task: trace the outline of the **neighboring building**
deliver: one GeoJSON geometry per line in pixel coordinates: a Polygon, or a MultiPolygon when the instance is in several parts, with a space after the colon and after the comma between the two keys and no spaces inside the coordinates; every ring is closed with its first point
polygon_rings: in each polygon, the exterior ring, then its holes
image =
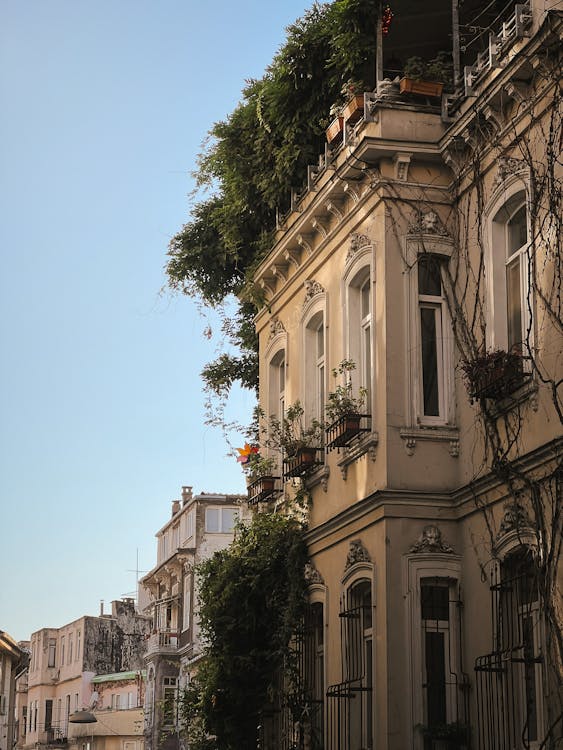
{"type": "Polygon", "coordinates": [[[157,533],[157,565],[140,581],[147,594],[143,611],[150,616],[152,624],[145,657],[147,677],[145,712],[145,737],[147,750],[178,747],[178,717],[176,712],[178,692],[189,680],[202,656],[197,613],[197,580],[194,576],[194,567],[231,543],[236,522],[241,512],[241,496],[202,493],[193,497],[191,487],[182,487],[182,502],[176,500],[172,504],[172,517],[157,533]]]}
{"type": "Polygon", "coordinates": [[[264,718],[263,747],[272,750],[298,747],[331,750],[437,750],[444,747],[473,747],[482,750],[538,748],[561,709],[561,668],[541,610],[561,633],[561,509],[563,505],[561,387],[563,341],[561,311],[561,67],[562,3],[534,0],[522,4],[395,0],[391,27],[380,33],[377,55],[378,89],[365,95],[363,110],[346,123],[317,166],[310,169],[308,189],[294,198],[293,210],[279,221],[276,244],[257,270],[256,281],[267,301],[256,319],[260,357],[260,402],[263,412],[281,417],[299,399],[308,420],[324,417],[327,394],[346,379],[329,375],[344,359],[356,362],[351,374],[354,396],[366,389],[361,421],[333,423],[312,464],[280,459],[277,489],[260,497],[260,509],[290,504],[295,484],[302,481],[311,494],[308,522],[310,604],[301,639],[306,690],[302,714],[296,724],[264,718]],[[452,46],[455,72],[465,71],[455,95],[411,94],[397,80],[382,80],[400,59],[416,54],[429,58],[452,46]],[[501,348],[503,368],[471,382],[471,401],[462,378],[461,359],[479,363],[479,353],[501,348]],[[540,559],[549,580],[538,576],[532,555],[540,559]]]}
{"type": "Polygon", "coordinates": [[[26,652],[4,631],[0,630],[0,750],[11,750],[17,738],[16,717],[16,680],[19,673],[25,666],[26,652]]]}
{"type": "Polygon", "coordinates": [[[24,747],[27,728],[27,700],[28,678],[30,650],[30,641],[21,641],[17,644],[24,653],[24,657],[17,672],[15,682],[15,719],[13,740],[18,750],[24,747]]]}
{"type": "MultiPolygon", "coordinates": [[[[32,634],[27,694],[27,722],[24,747],[64,747],[83,744],[83,736],[97,735],[96,750],[104,750],[105,735],[113,737],[117,727],[123,725],[124,737],[140,736],[126,741],[138,743],[130,746],[128,750],[139,750],[143,734],[132,730],[133,724],[142,720],[140,674],[144,666],[143,656],[149,624],[146,618],[137,614],[133,598],[112,602],[112,614],[104,614],[102,609],[99,617],[85,616],[60,628],[45,628],[32,634]],[[95,708],[105,690],[99,688],[108,684],[113,684],[115,696],[124,694],[125,707],[135,710],[137,718],[132,713],[128,716],[121,713],[121,697],[115,699],[109,710],[116,709],[119,714],[113,722],[104,712],[104,719],[87,727],[68,721],[72,714],[84,708],[95,708]],[[122,674],[122,683],[115,683],[113,679],[118,672],[122,674]],[[107,732],[104,726],[111,720],[114,725],[107,732]]],[[[109,708],[103,702],[99,708],[109,708]]]]}

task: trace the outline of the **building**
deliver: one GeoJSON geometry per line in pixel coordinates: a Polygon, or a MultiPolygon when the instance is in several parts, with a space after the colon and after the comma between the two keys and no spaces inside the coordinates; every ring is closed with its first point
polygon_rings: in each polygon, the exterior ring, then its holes
{"type": "MultiPolygon", "coordinates": [[[[194,567],[231,543],[236,522],[241,513],[242,496],[203,493],[193,496],[191,487],[183,486],[182,501],[173,501],[171,518],[157,533],[157,565],[140,580],[145,593],[143,611],[151,620],[151,633],[147,641],[145,658],[147,677],[145,723],[145,738],[147,750],[178,747],[178,725],[177,704],[178,692],[189,680],[201,656],[201,644],[197,615],[197,579],[194,575],[194,567]]],[[[139,601],[144,600],[140,592],[139,601]]]]}
{"type": "Polygon", "coordinates": [[[562,3],[531,0],[519,4],[396,0],[388,29],[381,23],[377,56],[378,89],[365,94],[359,109],[340,113],[320,164],[310,167],[307,189],[293,196],[292,211],[280,218],[275,244],[254,277],[267,302],[256,317],[260,362],[260,404],[265,413],[283,420],[298,401],[310,425],[315,418],[330,424],[310,455],[279,454],[277,487],[254,498],[260,511],[289,506],[297,486],[310,493],[308,524],[310,603],[301,641],[305,689],[300,710],[288,720],[264,720],[263,748],[435,750],[449,746],[485,749],[555,747],[561,740],[561,540],[563,506],[561,392],[562,353],[561,58],[562,3]],[[411,54],[427,58],[451,49],[456,85],[449,93],[415,90],[397,73],[411,54]],[[357,399],[349,414],[337,414],[338,394],[357,399]]]}
{"type": "Polygon", "coordinates": [[[4,631],[0,630],[0,750],[11,750],[17,738],[16,713],[16,681],[18,676],[25,667],[26,655],[25,650],[11,638],[9,634],[4,631]]]}
{"type": "Polygon", "coordinates": [[[146,618],[137,614],[133,598],[112,602],[112,614],[104,614],[102,605],[99,617],[85,616],[60,628],[44,628],[31,635],[31,654],[27,679],[27,718],[23,748],[45,748],[89,745],[85,750],[93,750],[91,743],[99,750],[118,742],[120,750],[140,750],[142,741],[143,698],[142,683],[143,656],[149,624],[146,618]],[[94,725],[74,724],[71,719],[72,713],[87,708],[103,714],[94,725]],[[126,747],[120,743],[132,743],[126,747]]]}

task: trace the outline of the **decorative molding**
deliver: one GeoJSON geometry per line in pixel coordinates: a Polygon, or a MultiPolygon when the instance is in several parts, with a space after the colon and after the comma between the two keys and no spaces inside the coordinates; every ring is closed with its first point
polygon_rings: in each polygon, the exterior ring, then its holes
{"type": "Polygon", "coordinates": [[[351,446],[343,449],[344,453],[343,457],[338,460],[337,464],[340,469],[343,480],[347,480],[348,467],[362,456],[366,454],[371,461],[375,462],[377,457],[377,449],[379,441],[379,437],[377,432],[373,431],[362,437],[351,446]]]}
{"type": "Polygon", "coordinates": [[[482,113],[485,119],[496,131],[500,131],[502,128],[504,123],[504,119],[502,111],[498,110],[489,104],[483,108],[482,113]]]}
{"type": "Polygon", "coordinates": [[[323,239],[327,237],[328,235],[328,231],[320,222],[317,217],[313,218],[313,219],[311,223],[314,229],[321,235],[323,239]]]}
{"type": "Polygon", "coordinates": [[[284,284],[287,280],[287,267],[275,264],[273,264],[270,269],[273,276],[281,279],[284,284]]]}
{"type": "Polygon", "coordinates": [[[344,571],[346,572],[354,565],[358,563],[371,563],[371,558],[367,550],[359,538],[350,542],[350,548],[346,560],[344,571]]]}
{"type": "Polygon", "coordinates": [[[425,234],[441,236],[449,236],[449,234],[435,211],[431,210],[427,211],[419,211],[415,212],[408,229],[408,234],[425,234]]]}
{"type": "Polygon", "coordinates": [[[286,333],[286,330],[283,324],[276,315],[270,320],[268,341],[271,341],[276,335],[286,333]]]}
{"type": "Polygon", "coordinates": [[[407,428],[401,428],[400,432],[400,436],[405,442],[405,448],[407,455],[412,456],[416,448],[416,444],[418,440],[444,443],[448,443],[448,450],[450,455],[455,458],[459,457],[460,442],[458,428],[438,427],[432,427],[407,428]]]}
{"type": "Polygon", "coordinates": [[[273,297],[275,294],[275,279],[271,280],[274,281],[274,285],[269,281],[263,278],[261,278],[259,283],[261,288],[262,289],[268,293],[273,297]]]}
{"type": "Polygon", "coordinates": [[[339,222],[343,220],[343,214],[339,207],[332,201],[328,201],[325,206],[328,212],[335,216],[339,222]]]}
{"type": "Polygon", "coordinates": [[[527,170],[527,166],[525,161],[511,157],[499,157],[497,160],[497,173],[493,183],[493,190],[495,189],[509,178],[515,175],[525,173],[527,170]]]}
{"type": "Polygon", "coordinates": [[[313,249],[309,241],[303,235],[299,234],[297,237],[297,242],[299,246],[305,249],[309,256],[313,254],[313,249]]]}
{"type": "Polygon", "coordinates": [[[357,191],[355,186],[353,187],[349,182],[345,182],[343,186],[344,193],[348,195],[352,198],[353,202],[357,204],[360,200],[360,196],[357,191]]]}
{"type": "Polygon", "coordinates": [[[529,100],[530,91],[530,87],[520,82],[510,81],[503,87],[508,96],[514,100],[517,104],[523,104],[529,100]]]}
{"type": "Polygon", "coordinates": [[[286,249],[284,253],[284,257],[288,264],[289,265],[293,265],[298,270],[300,266],[300,251],[292,249],[286,249]]]}
{"type": "Polygon", "coordinates": [[[418,540],[409,548],[409,552],[414,553],[419,553],[436,552],[448,554],[453,554],[454,550],[448,543],[443,540],[441,531],[438,526],[430,524],[423,528],[422,532],[418,540]]]}
{"type": "Polygon", "coordinates": [[[405,153],[397,152],[394,157],[395,173],[395,179],[402,181],[407,181],[412,154],[410,153],[405,153]]]}
{"type": "Polygon", "coordinates": [[[517,502],[513,502],[505,505],[503,517],[499,527],[499,531],[496,538],[496,542],[502,537],[512,531],[517,531],[524,530],[529,531],[533,526],[523,506],[517,502]]]}
{"type": "Polygon", "coordinates": [[[308,279],[304,281],[305,293],[305,297],[303,303],[303,307],[316,295],[324,293],[325,291],[324,287],[318,282],[313,279],[308,279]]]}
{"type": "Polygon", "coordinates": [[[347,264],[360,250],[364,248],[372,245],[372,241],[367,235],[358,233],[352,233],[350,236],[350,242],[348,250],[346,260],[347,264]]]}
{"type": "Polygon", "coordinates": [[[308,585],[324,585],[325,583],[324,579],[312,562],[308,561],[305,563],[304,578],[308,585]]]}

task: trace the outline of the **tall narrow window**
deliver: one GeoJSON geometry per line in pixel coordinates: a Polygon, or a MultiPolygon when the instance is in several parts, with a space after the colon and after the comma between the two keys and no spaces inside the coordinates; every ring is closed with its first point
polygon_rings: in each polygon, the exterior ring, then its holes
{"type": "Polygon", "coordinates": [[[60,641],[61,647],[61,663],[60,661],[61,666],[64,666],[65,662],[65,636],[62,636],[60,641]]]}
{"type": "Polygon", "coordinates": [[[306,322],[304,333],[304,379],[303,386],[306,416],[309,421],[313,419],[322,420],[324,414],[326,373],[325,368],[325,326],[324,315],[322,311],[317,311],[306,322]]]}
{"type": "Polygon", "coordinates": [[[71,633],[68,638],[69,639],[68,648],[68,663],[70,664],[73,660],[73,634],[71,633]]]}
{"type": "Polygon", "coordinates": [[[76,660],[79,660],[81,657],[81,652],[80,654],[81,646],[81,631],[79,630],[77,631],[76,646],[76,660]]]}
{"type": "Polygon", "coordinates": [[[476,662],[477,684],[478,722],[481,744],[487,746],[502,742],[511,747],[539,747],[543,738],[544,729],[543,712],[543,677],[542,618],[537,576],[539,571],[527,549],[520,548],[504,560],[500,568],[493,571],[493,582],[491,586],[494,641],[494,650],[489,654],[479,657],[476,662]]]}
{"type": "Polygon", "coordinates": [[[372,414],[372,287],[370,266],[366,265],[354,274],[348,284],[346,293],[347,309],[346,315],[347,343],[347,357],[354,362],[356,369],[353,380],[355,390],[362,388],[366,390],[365,409],[366,413],[372,414]]]}
{"type": "Polygon", "coordinates": [[[192,579],[191,575],[185,575],[183,583],[183,591],[182,614],[183,630],[185,631],[189,629],[191,620],[191,583],[192,579]]]}
{"type": "Polygon", "coordinates": [[[49,639],[48,648],[48,662],[47,667],[56,667],[56,639],[49,639]]]}
{"type": "Polygon", "coordinates": [[[45,700],[45,730],[48,731],[52,729],[53,700],[45,700]]]}
{"type": "Polygon", "coordinates": [[[429,423],[436,420],[443,420],[445,414],[444,393],[444,365],[443,324],[445,300],[443,294],[439,261],[430,255],[420,255],[418,263],[418,284],[420,327],[421,405],[423,419],[429,423]]]}
{"type": "Polygon", "coordinates": [[[174,724],[176,716],[176,705],[177,683],[177,678],[173,677],[163,677],[163,695],[162,708],[163,724],[166,726],[170,726],[174,724]]]}
{"type": "Polygon", "coordinates": [[[529,346],[528,335],[531,331],[530,323],[531,307],[528,297],[530,290],[528,276],[528,251],[530,239],[528,225],[529,218],[525,190],[520,190],[503,203],[495,213],[491,223],[490,233],[488,293],[489,305],[489,320],[488,343],[490,347],[525,354],[529,346]]]}
{"type": "Polygon", "coordinates": [[[322,603],[317,602],[306,606],[302,629],[303,642],[299,651],[300,661],[300,671],[303,682],[305,703],[307,708],[307,718],[306,733],[310,747],[314,750],[319,750],[324,747],[324,615],[322,603]]]}
{"type": "Polygon", "coordinates": [[[453,672],[450,657],[454,645],[450,641],[450,606],[449,583],[446,579],[422,579],[421,591],[422,658],[423,666],[423,684],[426,721],[428,728],[432,728],[455,720],[457,713],[451,699],[455,699],[455,687],[452,695],[450,682],[453,672]]]}
{"type": "Polygon", "coordinates": [[[526,257],[525,253],[528,242],[527,215],[526,205],[521,205],[506,223],[506,293],[508,350],[521,352],[525,333],[523,329],[523,316],[524,299],[523,281],[524,265],[526,257]]]}

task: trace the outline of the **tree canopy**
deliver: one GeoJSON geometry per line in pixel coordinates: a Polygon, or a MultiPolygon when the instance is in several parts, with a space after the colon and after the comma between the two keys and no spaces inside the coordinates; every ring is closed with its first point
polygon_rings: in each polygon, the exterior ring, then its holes
{"type": "Polygon", "coordinates": [[[239,298],[238,325],[231,326],[227,333],[238,354],[224,353],[201,373],[208,390],[223,396],[237,379],[244,387],[257,388],[258,374],[255,335],[249,330],[256,303],[248,291],[253,270],[273,244],[276,210],[285,211],[289,206],[291,188],[305,184],[307,164],[316,163],[324,145],[330,107],[339,97],[344,82],[352,78],[363,81],[369,90],[375,84],[375,53],[378,4],[370,0],[335,0],[329,3],[316,4],[288,28],[286,40],[260,79],[247,81],[240,102],[227,119],[212,125],[206,146],[198,159],[196,182],[200,198],[192,207],[188,221],[170,243],[166,268],[170,287],[202,300],[206,304],[219,308],[230,294],[239,298]]]}

